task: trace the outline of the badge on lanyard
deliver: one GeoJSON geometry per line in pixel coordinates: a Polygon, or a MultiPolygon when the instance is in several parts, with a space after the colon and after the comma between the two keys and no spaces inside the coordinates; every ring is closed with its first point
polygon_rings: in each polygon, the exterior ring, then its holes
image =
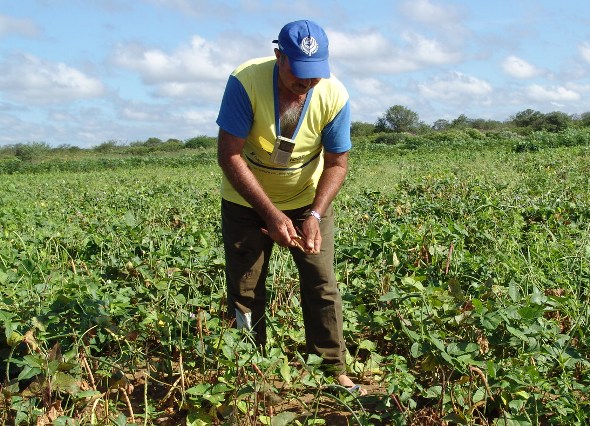
{"type": "Polygon", "coordinates": [[[270,159],[273,163],[280,165],[287,166],[293,152],[295,144],[295,140],[281,136],[277,136],[274,146],[274,148],[271,154],[270,159]]]}

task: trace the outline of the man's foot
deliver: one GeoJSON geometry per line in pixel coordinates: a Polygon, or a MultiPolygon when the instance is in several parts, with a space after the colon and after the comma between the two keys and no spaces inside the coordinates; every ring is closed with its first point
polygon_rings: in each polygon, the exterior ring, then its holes
{"type": "Polygon", "coordinates": [[[359,394],[360,396],[364,396],[367,395],[367,390],[363,388],[359,385],[356,385],[347,375],[343,374],[342,374],[338,376],[337,375],[337,380],[340,385],[344,387],[351,392],[355,392],[359,394]]]}

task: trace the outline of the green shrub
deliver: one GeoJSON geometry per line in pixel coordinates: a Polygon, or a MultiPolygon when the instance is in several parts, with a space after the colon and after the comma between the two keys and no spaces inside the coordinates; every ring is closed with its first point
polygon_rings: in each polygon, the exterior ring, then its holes
{"type": "Polygon", "coordinates": [[[47,143],[41,142],[33,142],[26,144],[17,144],[15,147],[15,156],[23,161],[31,161],[39,158],[47,154],[51,149],[47,143]]]}
{"type": "Polygon", "coordinates": [[[15,173],[20,170],[22,164],[22,160],[18,158],[14,158],[10,159],[4,159],[0,160],[0,174],[11,174],[15,173]]]}
{"type": "Polygon", "coordinates": [[[108,153],[113,151],[122,146],[122,145],[119,141],[113,140],[109,140],[100,144],[93,148],[94,151],[102,153],[108,153]]]}
{"type": "Polygon", "coordinates": [[[185,141],[184,147],[190,149],[205,148],[211,148],[215,147],[217,142],[217,138],[203,135],[191,138],[185,141]]]}
{"type": "Polygon", "coordinates": [[[395,145],[400,144],[405,142],[406,138],[406,134],[402,133],[382,132],[377,135],[374,141],[376,143],[390,145],[395,145]]]}

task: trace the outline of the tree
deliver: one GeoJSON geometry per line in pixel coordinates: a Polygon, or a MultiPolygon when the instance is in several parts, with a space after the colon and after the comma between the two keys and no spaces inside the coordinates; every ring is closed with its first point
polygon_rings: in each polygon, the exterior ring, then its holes
{"type": "Polygon", "coordinates": [[[558,132],[566,129],[572,124],[572,120],[570,116],[565,113],[559,111],[555,111],[544,115],[543,120],[543,129],[552,132],[558,132]]]}
{"type": "Polygon", "coordinates": [[[510,117],[510,121],[514,126],[518,127],[529,128],[533,130],[539,130],[544,116],[541,112],[535,110],[529,109],[521,111],[510,117]]]}
{"type": "Polygon", "coordinates": [[[149,137],[143,144],[144,146],[148,146],[150,147],[157,146],[163,143],[162,140],[156,137],[149,137]]]}
{"type": "Polygon", "coordinates": [[[415,131],[420,125],[419,117],[417,113],[401,105],[394,105],[388,109],[382,117],[378,118],[375,125],[376,131],[393,132],[398,133],[415,131]]]}
{"type": "Polygon", "coordinates": [[[464,114],[461,114],[455,119],[451,122],[450,127],[456,129],[460,129],[471,128],[473,123],[473,120],[469,118],[464,114]]]}
{"type": "Polygon", "coordinates": [[[483,119],[479,118],[481,119],[476,119],[472,120],[472,127],[479,130],[483,131],[492,130],[497,130],[501,128],[502,127],[502,123],[500,121],[483,119]]]}
{"type": "Polygon", "coordinates": [[[440,131],[448,129],[450,127],[450,123],[448,120],[444,119],[438,119],[433,123],[432,128],[434,130],[440,131]]]}
{"type": "Polygon", "coordinates": [[[580,119],[581,124],[586,127],[590,127],[590,112],[585,112],[581,114],[580,119]]]}

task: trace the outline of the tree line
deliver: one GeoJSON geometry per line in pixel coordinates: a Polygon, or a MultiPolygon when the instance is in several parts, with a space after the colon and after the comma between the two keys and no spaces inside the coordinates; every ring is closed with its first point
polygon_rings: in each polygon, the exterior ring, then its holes
{"type": "Polygon", "coordinates": [[[559,132],[572,127],[590,127],[590,112],[579,114],[568,114],[558,111],[544,113],[531,109],[527,109],[514,114],[504,121],[491,120],[479,118],[475,119],[462,114],[452,120],[438,119],[431,126],[422,121],[417,113],[402,105],[393,105],[385,113],[377,119],[375,123],[353,122],[351,126],[351,135],[356,136],[369,136],[376,133],[402,133],[423,134],[434,131],[457,130],[474,129],[485,132],[492,131],[511,131],[524,135],[537,131],[559,132]]]}
{"type": "Polygon", "coordinates": [[[70,156],[80,154],[111,154],[134,155],[145,155],[153,153],[172,152],[180,151],[185,149],[198,150],[210,149],[216,147],[217,137],[202,135],[184,140],[174,139],[172,138],[165,141],[155,137],[151,137],[143,141],[136,141],[129,143],[113,140],[103,142],[93,147],[85,149],[74,145],[65,144],[54,147],[45,142],[37,142],[21,143],[0,147],[0,160],[5,159],[15,158],[22,161],[31,161],[43,158],[49,156],[70,156]]]}
{"type": "MultiPolygon", "coordinates": [[[[390,144],[409,143],[415,145],[420,142],[416,137],[430,135],[430,139],[442,140],[446,131],[464,131],[471,138],[477,138],[483,134],[492,134],[506,131],[516,135],[525,136],[535,132],[559,133],[567,129],[590,129],[590,112],[569,115],[559,111],[544,113],[531,109],[527,109],[514,114],[504,121],[491,120],[479,118],[475,119],[462,114],[452,120],[440,119],[429,125],[420,120],[418,113],[402,105],[390,106],[374,123],[356,121],[351,123],[351,134],[353,138],[368,137],[374,142],[390,144]]],[[[113,140],[106,141],[87,149],[69,145],[61,145],[54,147],[45,142],[35,142],[21,143],[0,147],[0,160],[14,158],[23,161],[31,161],[48,156],[73,155],[84,153],[142,155],[158,152],[175,152],[187,149],[215,149],[217,137],[201,135],[186,140],[170,139],[164,141],[155,137],[129,143],[113,140]]]]}

